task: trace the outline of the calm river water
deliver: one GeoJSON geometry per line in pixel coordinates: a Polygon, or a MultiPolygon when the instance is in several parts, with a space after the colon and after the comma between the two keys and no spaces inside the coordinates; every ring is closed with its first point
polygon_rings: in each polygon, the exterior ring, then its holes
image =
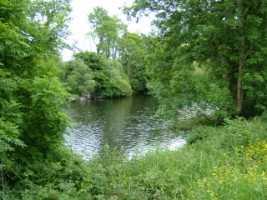
{"type": "Polygon", "coordinates": [[[181,137],[179,133],[172,132],[168,130],[168,124],[156,116],[155,113],[157,106],[155,99],[148,97],[131,97],[122,99],[97,101],[91,102],[71,103],[65,108],[76,124],[75,128],[71,130],[69,134],[65,135],[66,145],[72,149],[77,153],[82,155],[85,159],[89,159],[101,153],[105,144],[109,145],[112,148],[116,147],[116,148],[121,150],[130,158],[133,156],[143,154],[148,151],[160,148],[172,150],[179,148],[185,144],[185,140],[181,137]]]}

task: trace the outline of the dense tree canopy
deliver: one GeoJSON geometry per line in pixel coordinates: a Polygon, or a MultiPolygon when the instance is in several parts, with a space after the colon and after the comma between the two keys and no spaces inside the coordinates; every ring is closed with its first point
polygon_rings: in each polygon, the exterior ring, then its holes
{"type": "Polygon", "coordinates": [[[170,111],[175,115],[177,114],[177,109],[197,103],[202,106],[212,106],[218,118],[237,114],[248,116],[262,113],[266,108],[266,72],[267,6],[265,0],[248,1],[244,0],[228,0],[224,1],[216,0],[203,1],[199,0],[191,0],[187,1],[179,0],[172,1],[155,0],[147,1],[143,1],[135,1],[133,6],[126,10],[133,16],[139,16],[148,12],[155,12],[157,17],[155,23],[159,30],[160,34],[154,44],[154,50],[151,56],[153,62],[149,69],[152,79],[150,87],[162,102],[165,108],[170,111]]]}
{"type": "Polygon", "coordinates": [[[104,9],[100,7],[96,7],[93,12],[89,14],[88,19],[93,28],[93,32],[88,35],[91,35],[96,40],[97,52],[99,54],[104,55],[107,59],[111,58],[115,59],[117,57],[119,45],[120,36],[122,36],[126,30],[126,25],[122,23],[120,19],[115,16],[109,16],[107,10],[104,9]]]}
{"type": "Polygon", "coordinates": [[[66,23],[69,18],[68,16],[70,9],[68,0],[55,1],[23,0],[1,0],[0,5],[0,95],[0,155],[5,161],[6,167],[9,172],[9,176],[8,180],[12,182],[18,179],[23,179],[23,171],[26,165],[31,165],[35,161],[47,157],[49,153],[55,146],[62,142],[63,135],[68,123],[68,119],[65,113],[61,109],[61,105],[65,101],[67,94],[56,76],[56,65],[58,61],[58,50],[63,43],[61,38],[66,35],[66,23]]]}
{"type": "MultiPolygon", "coordinates": [[[[96,48],[97,54],[102,55],[107,60],[111,59],[119,61],[123,67],[124,73],[127,75],[134,94],[139,94],[147,92],[146,81],[147,76],[146,73],[146,67],[144,45],[144,38],[137,34],[127,32],[127,28],[125,24],[119,19],[115,16],[109,16],[108,11],[100,7],[96,7],[93,12],[88,15],[88,19],[93,31],[88,35],[95,40],[96,44],[96,48]]],[[[109,82],[105,82],[105,88],[109,82]]],[[[101,76],[100,79],[105,77],[101,76]]],[[[127,94],[130,94],[128,90],[127,94]]],[[[117,66],[118,62],[115,66],[117,66]]],[[[103,81],[99,81],[103,83],[103,81]]]]}
{"type": "Polygon", "coordinates": [[[146,65],[145,54],[145,37],[143,37],[135,33],[132,33],[126,32],[121,39],[120,45],[120,49],[119,53],[120,57],[120,61],[124,67],[124,70],[128,76],[134,93],[136,94],[140,94],[148,92],[147,91],[146,83],[147,81],[146,65]]]}
{"type": "Polygon", "coordinates": [[[70,87],[70,92],[73,94],[81,96],[92,93],[94,90],[96,83],[94,79],[94,75],[92,70],[83,62],[82,62],[78,60],[74,60],[66,63],[64,69],[62,69],[61,73],[61,77],[64,83],[70,87]]]}
{"type": "MultiPolygon", "coordinates": [[[[77,87],[90,87],[91,89],[87,91],[94,97],[98,98],[113,97],[117,97],[130,96],[132,93],[132,89],[127,76],[124,72],[122,65],[118,61],[111,59],[106,59],[102,56],[92,52],[84,51],[86,52],[80,52],[74,55],[76,61],[80,62],[82,62],[84,66],[86,66],[88,70],[92,71],[92,80],[95,82],[86,82],[86,80],[78,82],[74,82],[77,84],[77,87]]],[[[69,73],[67,68],[65,73],[69,73]]],[[[84,76],[84,74],[80,74],[80,76],[84,76]]],[[[65,78],[70,78],[70,75],[65,78]]],[[[83,96],[86,93],[82,93],[83,96]]],[[[69,85],[73,88],[70,84],[70,81],[69,85]]],[[[74,70],[77,71],[77,69],[74,70]]]]}

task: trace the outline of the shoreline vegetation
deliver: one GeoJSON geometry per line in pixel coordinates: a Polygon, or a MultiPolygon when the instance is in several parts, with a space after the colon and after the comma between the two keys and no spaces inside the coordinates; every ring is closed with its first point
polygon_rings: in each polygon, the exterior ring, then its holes
{"type": "Polygon", "coordinates": [[[125,161],[125,157],[119,152],[106,147],[105,153],[88,162],[84,161],[65,147],[58,147],[48,160],[41,161],[38,166],[33,167],[20,177],[20,181],[12,187],[5,186],[5,193],[6,199],[75,199],[141,199],[237,199],[266,199],[267,195],[267,130],[266,116],[246,120],[241,118],[227,121],[222,127],[200,126],[193,129],[187,136],[187,144],[181,149],[174,151],[159,150],[150,152],[145,156],[133,158],[129,161],[125,161]]]}
{"type": "MultiPolygon", "coordinates": [[[[71,61],[64,63],[60,56],[60,50],[68,46],[65,39],[69,33],[67,25],[71,18],[71,0],[0,0],[0,194],[2,200],[155,200],[181,199],[196,200],[218,199],[233,200],[267,199],[267,94],[267,1],[260,0],[212,1],[135,0],[131,6],[123,8],[124,13],[133,18],[138,19],[151,13],[155,16],[154,24],[156,32],[146,35],[128,32],[127,27],[117,16],[110,16],[107,10],[97,6],[88,16],[88,21],[93,29],[88,35],[93,39],[96,45],[96,52],[81,51],[75,53],[71,61]],[[106,153],[87,163],[64,146],[63,136],[71,124],[71,120],[61,107],[71,95],[82,96],[89,93],[93,96],[113,98],[149,93],[159,101],[159,114],[175,122],[179,120],[179,109],[195,104],[206,110],[211,108],[215,113],[208,119],[201,113],[201,118],[195,117],[199,126],[194,126],[187,139],[188,143],[185,147],[177,151],[155,151],[127,162],[121,153],[107,148],[106,153]]],[[[192,121],[187,123],[177,123],[177,127],[187,130],[192,128],[192,121]]]]}

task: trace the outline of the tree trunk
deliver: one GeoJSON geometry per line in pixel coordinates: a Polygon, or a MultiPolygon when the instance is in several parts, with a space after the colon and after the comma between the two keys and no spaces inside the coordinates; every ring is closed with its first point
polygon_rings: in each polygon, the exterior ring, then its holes
{"type": "Polygon", "coordinates": [[[240,114],[242,110],[243,104],[243,82],[242,78],[244,69],[244,59],[242,58],[240,58],[239,63],[238,77],[237,82],[237,106],[236,108],[237,114],[240,114]]]}
{"type": "Polygon", "coordinates": [[[127,74],[129,79],[131,79],[132,71],[131,66],[131,62],[132,58],[131,60],[131,54],[129,54],[129,59],[127,65],[127,74]]]}
{"type": "Polygon", "coordinates": [[[244,96],[243,91],[243,75],[245,63],[245,52],[244,47],[245,49],[245,40],[243,36],[241,39],[241,44],[239,52],[240,52],[239,65],[238,69],[237,82],[237,103],[236,108],[237,114],[240,114],[242,112],[244,96]]]}
{"type": "Polygon", "coordinates": [[[245,61],[246,57],[245,52],[245,45],[244,26],[244,16],[247,11],[247,8],[245,11],[242,4],[242,0],[238,0],[236,1],[238,10],[237,15],[237,19],[241,20],[239,21],[240,23],[238,27],[239,28],[240,40],[241,38],[239,49],[239,58],[237,80],[237,91],[236,108],[237,114],[241,114],[243,107],[244,96],[243,85],[243,76],[245,65],[245,61]]]}

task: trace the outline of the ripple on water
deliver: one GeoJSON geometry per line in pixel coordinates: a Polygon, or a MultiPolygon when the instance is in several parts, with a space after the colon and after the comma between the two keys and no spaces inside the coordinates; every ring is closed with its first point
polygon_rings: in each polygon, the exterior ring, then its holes
{"type": "Polygon", "coordinates": [[[121,99],[114,101],[104,101],[96,103],[93,102],[81,104],[71,104],[66,108],[69,114],[77,124],[75,128],[71,130],[65,136],[66,145],[72,149],[78,154],[82,155],[87,160],[99,155],[102,150],[104,145],[107,144],[112,147],[115,147],[121,150],[127,155],[130,160],[133,156],[142,155],[149,151],[158,149],[175,150],[182,147],[185,143],[185,140],[181,137],[179,133],[175,133],[167,131],[169,126],[170,125],[155,115],[156,106],[155,102],[152,98],[138,97],[136,98],[121,99]]]}

